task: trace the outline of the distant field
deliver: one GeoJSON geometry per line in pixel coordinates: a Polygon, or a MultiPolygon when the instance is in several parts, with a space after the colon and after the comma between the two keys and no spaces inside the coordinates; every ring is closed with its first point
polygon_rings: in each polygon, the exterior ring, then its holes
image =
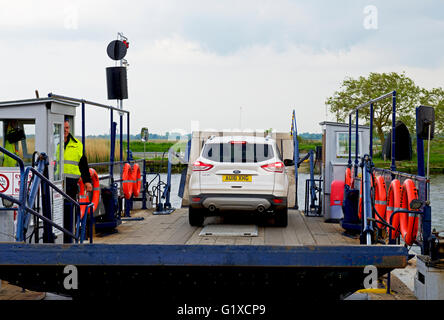
{"type": "MultiPolygon", "coordinates": [[[[444,137],[437,137],[431,141],[430,156],[430,173],[437,174],[444,173],[444,137]]],[[[412,147],[413,153],[411,161],[396,161],[397,170],[414,174],[417,173],[417,164],[416,141],[412,139],[412,147]]],[[[391,164],[391,160],[384,160],[382,157],[382,147],[379,140],[375,139],[374,142],[374,151],[373,161],[376,167],[389,169],[391,164]]],[[[300,152],[306,152],[310,150],[315,150],[315,146],[321,146],[322,144],[321,140],[310,140],[300,139],[299,146],[300,152]]],[[[427,141],[424,141],[424,147],[425,165],[427,165],[427,141]]]]}
{"type": "MultiPolygon", "coordinates": [[[[86,138],[86,153],[89,163],[105,162],[109,162],[110,144],[109,139],[101,138],[86,138]]],[[[444,173],[444,137],[437,137],[431,142],[430,165],[430,173],[444,173]]],[[[175,151],[185,150],[186,142],[176,142],[165,140],[150,140],[146,145],[146,152],[166,152],[175,145],[175,151]]],[[[415,173],[417,172],[416,153],[416,141],[412,140],[413,155],[413,159],[410,161],[397,162],[397,166],[400,171],[415,173]]],[[[382,159],[381,146],[378,140],[374,140],[374,162],[377,167],[386,168],[390,168],[390,160],[385,161],[382,159]]],[[[300,152],[307,152],[310,150],[315,150],[316,146],[322,146],[321,140],[312,140],[300,139],[299,146],[300,152]]],[[[134,152],[144,152],[144,144],[140,141],[130,141],[130,149],[134,152]]],[[[27,143],[28,153],[32,154],[34,147],[34,138],[28,138],[27,143]]],[[[119,161],[119,141],[117,141],[115,148],[115,160],[119,161]]],[[[124,159],[126,159],[126,140],[123,147],[124,159]]],[[[22,156],[21,145],[19,148],[19,156],[22,156]]],[[[427,142],[425,142],[425,153],[427,150],[427,142]]],[[[425,154],[425,162],[427,162],[427,154],[425,154]]]]}

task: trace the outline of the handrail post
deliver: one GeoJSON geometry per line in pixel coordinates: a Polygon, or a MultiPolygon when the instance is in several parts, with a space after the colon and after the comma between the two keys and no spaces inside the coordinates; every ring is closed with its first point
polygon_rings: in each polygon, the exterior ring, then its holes
{"type": "Polygon", "coordinates": [[[293,154],[294,159],[295,167],[294,165],[295,173],[295,204],[294,208],[297,210],[299,209],[298,204],[298,172],[299,152],[299,143],[297,137],[297,127],[295,114],[295,110],[293,110],[292,121],[292,130],[294,149],[294,156],[293,154]]]}
{"type": "Polygon", "coordinates": [[[113,134],[113,110],[110,110],[110,164],[108,170],[109,168],[109,182],[110,186],[113,182],[112,179],[113,179],[114,163],[114,156],[115,140],[113,146],[113,138],[112,140],[113,134]]]}
{"type": "Polygon", "coordinates": [[[94,231],[93,233],[94,223],[93,206],[92,206],[89,208],[90,212],[90,217],[89,222],[90,220],[89,229],[89,241],[91,245],[93,242],[93,237],[94,231]]]}
{"type": "MultiPolygon", "coordinates": [[[[371,169],[369,164],[370,160],[368,156],[364,156],[361,163],[363,172],[362,177],[363,181],[362,185],[363,189],[362,192],[363,202],[362,200],[363,206],[363,212],[362,216],[363,222],[363,236],[365,236],[365,242],[368,246],[372,244],[372,235],[374,230],[372,221],[368,221],[368,218],[372,218],[372,208],[370,194],[371,196],[371,185],[370,183],[371,175],[370,171],[371,169]]],[[[361,244],[364,240],[362,237],[361,244]]]]}
{"type": "Polygon", "coordinates": [[[310,209],[315,207],[316,194],[315,190],[314,171],[314,151],[312,150],[309,151],[310,157],[309,156],[310,164],[310,193],[311,199],[310,203],[311,203],[310,209]]]}
{"type": "Polygon", "coordinates": [[[120,157],[119,161],[121,162],[120,167],[120,179],[122,179],[123,168],[123,164],[122,164],[124,160],[123,157],[123,115],[124,114],[120,113],[120,126],[119,130],[120,138],[120,147],[119,152],[120,157]]]}
{"type": "Polygon", "coordinates": [[[374,102],[370,103],[370,134],[369,149],[369,153],[371,160],[373,157],[373,130],[374,112],[374,107],[373,103],[374,102]]]}
{"type": "Polygon", "coordinates": [[[172,158],[172,154],[174,150],[172,146],[169,150],[168,155],[167,177],[167,183],[164,190],[163,196],[165,196],[165,201],[164,208],[166,209],[170,209],[171,207],[170,198],[171,184],[171,180],[172,162],[171,164],[172,158]]]}
{"type": "Polygon", "coordinates": [[[359,122],[358,118],[359,116],[359,112],[360,111],[356,110],[356,121],[355,128],[356,126],[355,139],[355,167],[354,176],[356,179],[358,172],[358,168],[359,160],[358,162],[359,148],[359,122]]]}
{"type": "Polygon", "coordinates": [[[143,175],[142,182],[143,186],[142,191],[142,208],[143,210],[147,209],[146,202],[147,202],[147,198],[146,181],[146,160],[144,157],[143,164],[143,175]]]}
{"type": "Polygon", "coordinates": [[[352,123],[352,117],[350,113],[349,116],[349,147],[348,154],[349,152],[348,159],[348,167],[351,168],[352,166],[351,150],[352,142],[352,126],[351,121],[352,123]]]}
{"type": "Polygon", "coordinates": [[[392,171],[396,171],[396,165],[395,161],[396,147],[395,138],[396,134],[395,130],[396,122],[396,91],[393,91],[392,102],[392,140],[391,159],[391,167],[390,167],[392,171]]]}
{"type": "Polygon", "coordinates": [[[86,154],[86,149],[85,142],[86,144],[86,139],[85,132],[86,134],[85,127],[85,102],[82,102],[82,121],[82,138],[83,150],[83,154],[86,154]]]}
{"type": "Polygon", "coordinates": [[[133,160],[131,159],[130,158],[130,117],[128,113],[127,116],[127,160],[133,160]]]}
{"type": "MultiPolygon", "coordinates": [[[[51,202],[50,189],[48,183],[42,178],[41,183],[41,187],[42,207],[43,215],[50,220],[52,215],[51,212],[51,202]]],[[[44,222],[44,226],[43,241],[45,243],[54,243],[55,241],[53,232],[52,227],[49,223],[44,222]]],[[[46,154],[42,153],[39,159],[39,168],[42,162],[44,167],[43,172],[43,176],[47,179],[49,179],[49,175],[48,168],[49,163],[48,158],[46,154]]],[[[34,201],[28,205],[31,207],[33,205],[34,201]]]]}

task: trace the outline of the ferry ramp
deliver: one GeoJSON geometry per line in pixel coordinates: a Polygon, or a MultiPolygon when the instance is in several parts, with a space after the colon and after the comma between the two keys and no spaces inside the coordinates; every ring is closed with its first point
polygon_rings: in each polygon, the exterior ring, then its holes
{"type": "Polygon", "coordinates": [[[126,299],[130,297],[144,297],[152,301],[168,299],[171,303],[187,301],[192,302],[236,301],[273,302],[290,302],[296,299],[340,299],[363,287],[365,265],[375,265],[380,276],[396,268],[404,268],[407,264],[408,253],[406,247],[395,245],[360,245],[359,240],[344,235],[337,224],[324,223],[321,217],[307,217],[299,210],[289,210],[289,225],[285,228],[273,227],[270,220],[245,218],[235,221],[217,218],[206,218],[205,225],[221,225],[234,223],[246,226],[257,225],[257,236],[234,235],[230,236],[200,235],[203,227],[193,227],[188,224],[187,209],[181,208],[168,215],[152,215],[151,210],[141,210],[134,213],[132,217],[144,217],[139,221],[125,221],[114,234],[96,235],[93,244],[40,244],[0,243],[0,278],[31,290],[53,292],[81,299],[101,298],[126,299]],[[64,268],[68,265],[74,265],[78,272],[78,288],[67,290],[64,286],[64,268]]]}

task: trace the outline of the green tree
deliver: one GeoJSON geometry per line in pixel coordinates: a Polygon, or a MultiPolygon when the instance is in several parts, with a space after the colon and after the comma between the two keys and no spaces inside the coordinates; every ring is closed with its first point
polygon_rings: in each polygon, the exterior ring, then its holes
{"type": "MultiPolygon", "coordinates": [[[[406,76],[404,72],[400,74],[394,72],[390,73],[370,73],[367,78],[362,76],[357,79],[348,77],[343,82],[340,89],[333,94],[333,96],[327,98],[325,103],[329,106],[330,112],[336,116],[336,120],[340,122],[348,122],[348,114],[359,105],[381,96],[386,93],[396,90],[397,94],[396,105],[396,111],[397,120],[401,120],[408,126],[411,131],[414,127],[415,111],[415,107],[419,105],[421,89],[415,85],[414,81],[406,76]]],[[[392,99],[388,98],[374,103],[374,127],[377,135],[383,144],[385,139],[383,131],[391,126],[392,116],[392,99]]],[[[365,124],[369,124],[370,117],[369,106],[359,110],[359,118],[365,121],[365,124]]],[[[351,121],[355,121],[354,114],[351,121]]]]}
{"type": "Polygon", "coordinates": [[[421,105],[431,106],[435,108],[435,133],[444,133],[444,89],[440,88],[434,88],[430,90],[421,89],[421,94],[420,101],[421,105]]]}

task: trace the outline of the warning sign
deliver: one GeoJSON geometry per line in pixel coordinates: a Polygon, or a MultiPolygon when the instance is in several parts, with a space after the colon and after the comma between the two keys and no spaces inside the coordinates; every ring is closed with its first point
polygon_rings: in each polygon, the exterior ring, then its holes
{"type": "Polygon", "coordinates": [[[4,174],[0,174],[0,193],[4,193],[8,190],[10,182],[10,179],[4,174]]]}
{"type": "MultiPolygon", "coordinates": [[[[0,192],[7,195],[17,197],[20,193],[20,168],[0,168],[0,192]]],[[[30,172],[28,179],[28,183],[30,182],[31,174],[30,172]]]]}

